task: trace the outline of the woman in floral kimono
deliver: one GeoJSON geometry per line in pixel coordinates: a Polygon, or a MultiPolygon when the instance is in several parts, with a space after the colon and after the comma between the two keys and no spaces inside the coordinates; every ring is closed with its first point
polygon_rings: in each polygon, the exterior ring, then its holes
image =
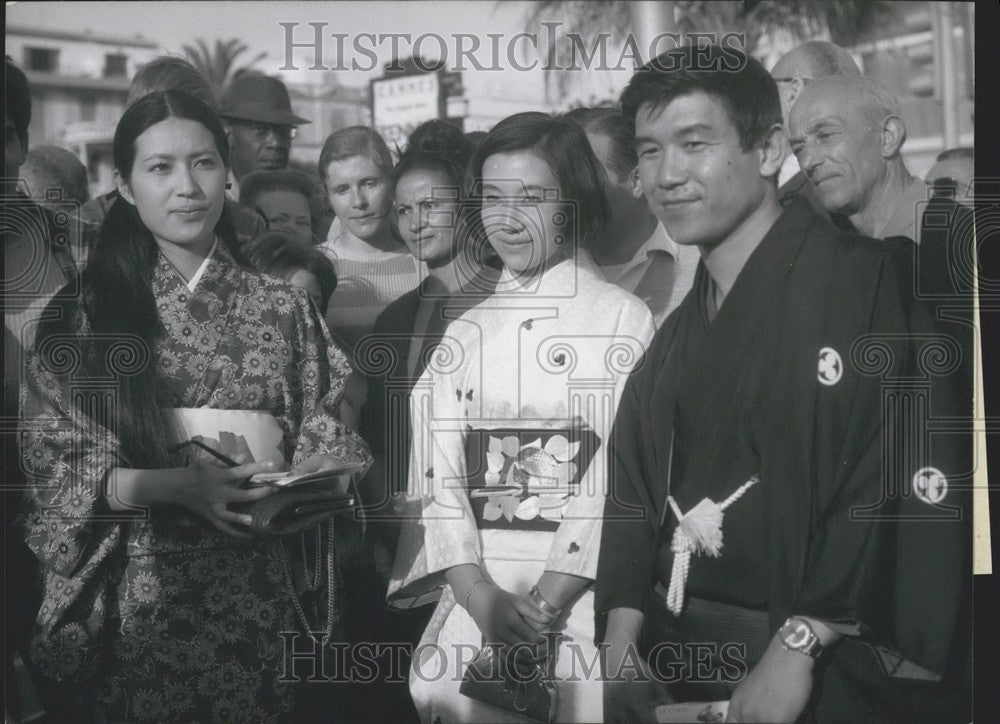
{"type": "Polygon", "coordinates": [[[69,711],[54,714],[90,720],[262,720],[287,715],[292,704],[289,684],[282,684],[283,642],[279,632],[293,629],[295,610],[284,543],[247,534],[250,516],[238,507],[267,496],[271,488],[242,489],[240,482],[275,465],[259,461],[226,468],[209,455],[189,461],[168,449],[178,434],[167,408],[206,408],[244,412],[256,425],[269,421],[280,429],[277,455],[302,472],[370,461],[366,446],[332,414],[349,369],[305,291],[240,267],[232,222],[223,208],[229,149],[223,129],[209,107],[182,92],[150,93],[127,110],[115,130],[114,155],[119,200],[111,207],[83,278],[81,298],[52,311],[28,360],[22,407],[22,452],[29,480],[26,540],[41,562],[45,596],[32,637],[31,660],[69,711]]]}
{"type": "Polygon", "coordinates": [[[600,166],[581,130],[541,113],[523,113],[504,120],[490,132],[471,163],[472,197],[480,202],[479,227],[505,264],[495,296],[450,324],[443,342],[451,349],[437,355],[415,388],[411,405],[413,433],[408,498],[419,521],[403,530],[388,598],[393,605],[406,606],[441,597],[411,666],[411,692],[424,722],[524,720],[458,691],[467,666],[484,642],[513,646],[542,643],[545,630],[561,635],[555,651],[545,647],[557,694],[554,716],[558,721],[594,721],[602,718],[602,688],[593,637],[593,595],[589,589],[595,575],[607,481],[600,449],[609,432],[623,383],[654,332],[649,311],[637,298],[606,282],[584,247],[600,234],[606,214],[600,166]]]}

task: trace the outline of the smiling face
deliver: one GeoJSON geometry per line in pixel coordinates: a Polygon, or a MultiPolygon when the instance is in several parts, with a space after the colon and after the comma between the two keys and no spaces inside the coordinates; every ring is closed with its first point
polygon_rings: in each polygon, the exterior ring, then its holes
{"type": "Polygon", "coordinates": [[[193,120],[172,117],[148,127],[135,141],[135,160],[128,179],[117,177],[118,189],[125,200],[136,207],[141,219],[159,245],[170,244],[184,246],[210,243],[214,238],[214,229],[223,209],[227,172],[212,135],[206,127],[193,120]]]}
{"type": "Polygon", "coordinates": [[[741,146],[739,133],[725,104],[714,96],[698,91],[674,99],[664,107],[655,109],[650,103],[641,105],[636,116],[636,140],[639,180],[650,207],[677,243],[712,248],[727,240],[764,201],[771,175],[777,171],[773,158],[766,158],[759,149],[744,150],[741,146]]]}
{"type": "Polygon", "coordinates": [[[363,241],[373,240],[386,231],[393,202],[393,195],[390,180],[370,157],[358,155],[346,159],[331,161],[326,170],[326,186],[329,203],[335,214],[352,234],[363,241]]]}
{"type": "Polygon", "coordinates": [[[301,243],[306,246],[312,246],[312,220],[308,199],[299,192],[288,190],[275,190],[260,192],[253,201],[253,205],[261,211],[268,223],[269,229],[289,231],[301,243]]]}
{"type": "Polygon", "coordinates": [[[547,198],[562,198],[559,181],[545,161],[528,150],[489,155],[482,165],[482,220],[489,242],[510,272],[517,274],[535,271],[547,262],[568,252],[570,244],[563,241],[563,228],[553,223],[552,202],[542,202],[547,198]]]}
{"type": "Polygon", "coordinates": [[[446,174],[440,171],[414,170],[403,175],[396,184],[395,203],[396,218],[399,232],[411,254],[418,259],[425,262],[432,268],[448,263],[455,255],[455,224],[459,208],[456,189],[446,174]],[[449,192],[455,197],[454,201],[441,197],[449,192]]]}
{"type": "Polygon", "coordinates": [[[797,100],[790,113],[789,133],[791,146],[802,170],[813,184],[824,207],[829,211],[851,215],[859,212],[871,203],[874,191],[886,172],[880,129],[864,116],[857,99],[843,87],[824,87],[821,93],[809,88],[797,100]]]}

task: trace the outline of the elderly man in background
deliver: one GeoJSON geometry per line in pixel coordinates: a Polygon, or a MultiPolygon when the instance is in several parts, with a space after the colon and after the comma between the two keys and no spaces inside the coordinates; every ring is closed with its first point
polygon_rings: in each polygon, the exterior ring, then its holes
{"type": "Polygon", "coordinates": [[[651,210],[637,181],[637,159],[632,127],[619,110],[612,108],[577,108],[565,114],[564,118],[581,126],[606,174],[606,191],[611,215],[602,238],[589,249],[608,281],[637,296],[650,308],[657,329],[681,302],[692,286],[699,255],[694,247],[684,247],[675,243],[651,210]]]}
{"type": "Polygon", "coordinates": [[[791,111],[789,134],[791,146],[806,176],[814,185],[821,203],[830,213],[843,217],[861,233],[880,239],[908,240],[920,246],[917,256],[916,289],[921,296],[969,297],[972,289],[975,265],[972,211],[943,196],[931,199],[927,185],[910,173],[900,151],[907,134],[897,98],[882,84],[868,77],[831,77],[813,82],[802,92],[791,111]]]}
{"type": "Polygon", "coordinates": [[[312,122],[292,113],[290,99],[286,86],[277,78],[255,73],[243,73],[232,80],[218,113],[225,123],[231,146],[230,199],[239,200],[239,182],[251,172],[280,170],[288,167],[291,145],[298,126],[312,122]]]}
{"type": "MultiPolygon", "coordinates": [[[[777,61],[770,73],[778,85],[783,121],[787,129],[790,109],[805,87],[814,80],[834,76],[858,77],[860,70],[851,55],[841,47],[825,41],[809,41],[790,50],[777,61]]],[[[784,200],[794,194],[801,194],[818,210],[822,209],[811,183],[801,171],[794,155],[789,155],[779,174],[779,198],[784,200]]]]}
{"type": "Polygon", "coordinates": [[[805,175],[814,185],[819,199],[827,211],[847,217],[857,230],[874,238],[906,237],[919,244],[921,240],[917,211],[928,198],[925,184],[909,172],[901,152],[907,134],[897,98],[879,82],[867,77],[828,77],[814,82],[804,89],[790,111],[789,135],[791,146],[805,175]]]}

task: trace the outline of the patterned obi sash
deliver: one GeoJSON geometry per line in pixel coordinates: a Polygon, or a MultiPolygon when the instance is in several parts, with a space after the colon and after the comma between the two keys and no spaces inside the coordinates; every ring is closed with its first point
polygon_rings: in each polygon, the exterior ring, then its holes
{"type": "Polygon", "coordinates": [[[230,457],[235,453],[249,451],[254,462],[272,461],[280,468],[285,466],[283,436],[283,431],[275,417],[267,411],[205,408],[166,408],[165,411],[172,422],[180,442],[197,437],[214,449],[230,457]]]}
{"type": "Polygon", "coordinates": [[[579,491],[583,472],[588,468],[601,442],[596,432],[577,421],[567,421],[544,427],[524,427],[469,428],[466,442],[467,489],[478,528],[527,531],[557,531],[572,496],[579,491]]]}

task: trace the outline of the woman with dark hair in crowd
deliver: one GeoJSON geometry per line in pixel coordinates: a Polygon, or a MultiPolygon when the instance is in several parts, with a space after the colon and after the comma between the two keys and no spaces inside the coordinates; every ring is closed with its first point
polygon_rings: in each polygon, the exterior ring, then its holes
{"type": "Polygon", "coordinates": [[[250,535],[251,516],[240,507],[268,496],[269,487],[242,488],[252,474],[291,464],[295,473],[369,462],[365,443],[340,423],[333,412],[350,366],[333,344],[306,292],[242,268],[233,226],[224,205],[229,148],[221,124],[208,106],[183,92],[169,91],[148,94],[127,109],[116,129],[113,148],[119,197],[109,210],[83,279],[80,299],[63,303],[42,327],[34,353],[28,357],[23,408],[22,447],[29,480],[26,538],[44,570],[44,600],[32,635],[31,659],[76,718],[106,720],[256,720],[288,715],[293,694],[283,682],[283,631],[293,630],[296,609],[286,549],[281,539],[250,535]],[[197,445],[177,448],[202,419],[201,441],[216,454],[190,455],[197,445]],[[237,462],[233,467],[218,461],[220,451],[237,462]],[[254,451],[248,439],[269,438],[254,451]]]}
{"type": "MultiPolygon", "coordinates": [[[[548,655],[555,678],[555,710],[531,713],[563,721],[589,721],[603,708],[599,666],[583,677],[578,663],[595,661],[592,581],[595,576],[606,482],[601,444],[608,436],[622,385],[654,332],[649,311],[637,298],[606,282],[585,248],[601,233],[606,214],[601,168],[580,128],[541,113],[522,113],[503,120],[488,134],[471,162],[469,193],[479,207],[474,220],[505,265],[493,297],[470,309],[447,328],[454,352],[430,363],[414,389],[411,410],[412,437],[407,496],[417,519],[403,528],[390,587],[390,603],[405,607],[441,597],[420,643],[442,647],[424,646],[411,665],[410,687],[422,721],[506,721],[503,711],[483,703],[474,688],[466,695],[458,693],[471,647],[499,643],[503,657],[519,644],[543,644],[543,632],[552,629],[566,637],[548,655]]],[[[506,700],[516,706],[516,686],[506,700]]],[[[520,721],[512,707],[506,718],[520,721]]]]}
{"type": "Polygon", "coordinates": [[[337,287],[337,277],[333,265],[323,253],[311,246],[305,246],[295,232],[285,229],[267,231],[245,248],[246,257],[251,266],[260,272],[280,278],[292,285],[303,289],[307,292],[321,314],[326,314],[330,298],[337,287]]]}
{"type": "Polygon", "coordinates": [[[336,218],[331,226],[329,239],[320,247],[334,262],[339,282],[327,318],[328,326],[348,345],[351,356],[359,340],[370,333],[377,316],[391,302],[417,286],[421,278],[420,266],[395,235],[391,222],[393,204],[392,157],[384,141],[377,131],[362,125],[340,129],[328,137],[321,151],[318,172],[326,187],[328,200],[336,218]]]}
{"type": "MultiPolygon", "coordinates": [[[[393,223],[413,257],[427,265],[428,275],[416,288],[389,304],[376,320],[372,335],[360,344],[355,364],[366,376],[368,392],[358,429],[371,446],[376,461],[360,489],[369,520],[368,556],[353,562],[351,597],[357,597],[357,604],[350,606],[356,640],[417,643],[431,612],[430,607],[407,613],[385,611],[385,593],[398,535],[397,511],[392,507],[392,495],[405,491],[410,444],[408,395],[452,318],[490,289],[461,220],[467,216],[461,185],[473,150],[457,126],[433,119],[415,128],[392,174],[394,193],[393,223]]],[[[362,687],[358,698],[368,716],[382,720],[414,718],[414,713],[406,685],[385,682],[362,687]]],[[[400,658],[404,675],[409,657],[400,658]]]]}
{"type": "Polygon", "coordinates": [[[258,212],[266,219],[269,230],[284,230],[291,233],[292,239],[309,248],[315,245],[314,213],[312,207],[312,199],[320,182],[303,172],[291,169],[252,172],[243,178],[240,187],[240,202],[258,212]]]}

